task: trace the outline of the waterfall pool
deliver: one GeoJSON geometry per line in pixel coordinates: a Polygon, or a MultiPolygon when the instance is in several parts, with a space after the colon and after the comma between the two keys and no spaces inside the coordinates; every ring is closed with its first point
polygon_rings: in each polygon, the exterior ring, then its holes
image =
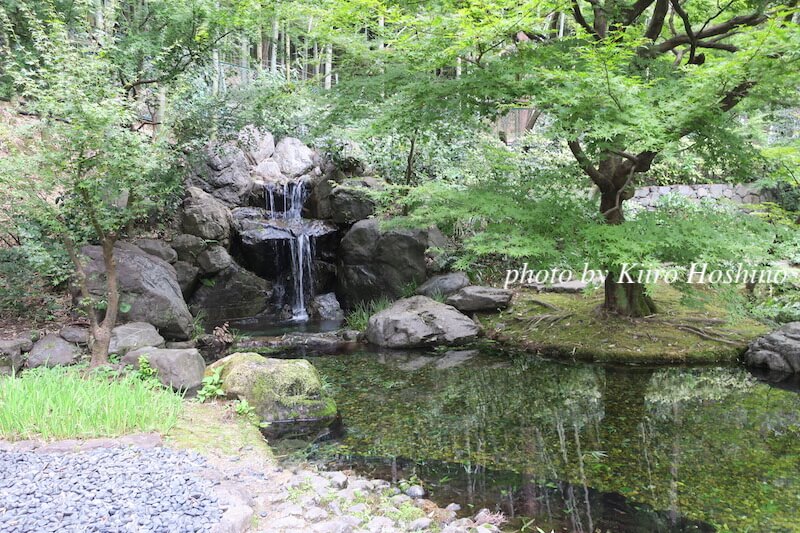
{"type": "Polygon", "coordinates": [[[648,532],[705,531],[800,531],[800,394],[763,383],[741,367],[618,367],[550,362],[529,356],[465,351],[433,354],[367,352],[311,358],[336,398],[343,422],[339,438],[310,446],[311,458],[337,468],[348,467],[374,477],[419,480],[438,504],[457,502],[466,514],[484,507],[500,510],[510,517],[509,530],[648,532]]]}

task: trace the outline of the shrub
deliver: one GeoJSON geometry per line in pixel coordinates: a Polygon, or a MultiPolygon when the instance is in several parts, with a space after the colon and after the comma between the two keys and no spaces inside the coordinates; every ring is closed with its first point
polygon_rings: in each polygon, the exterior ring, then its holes
{"type": "Polygon", "coordinates": [[[182,397],[149,380],[143,381],[134,374],[123,375],[101,369],[85,373],[84,369],[73,367],[58,367],[50,369],[41,368],[25,371],[20,377],[0,376],[0,437],[7,439],[25,439],[36,437],[47,439],[111,437],[134,432],[166,432],[174,425],[181,410],[182,397]]]}

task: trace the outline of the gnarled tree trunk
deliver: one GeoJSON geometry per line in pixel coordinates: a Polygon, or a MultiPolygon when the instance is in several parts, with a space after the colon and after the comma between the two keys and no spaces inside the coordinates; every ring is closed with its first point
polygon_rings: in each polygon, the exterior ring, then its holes
{"type": "MultiPolygon", "coordinates": [[[[652,152],[644,152],[634,156],[623,152],[606,153],[597,167],[592,164],[582,149],[578,141],[570,141],[569,146],[582,169],[588,174],[600,191],[600,211],[607,224],[624,224],[623,203],[634,195],[634,174],[648,171],[656,154],[652,152]]],[[[603,308],[610,313],[633,317],[647,316],[655,313],[656,309],[652,300],[647,294],[643,284],[627,279],[620,279],[621,265],[605,265],[608,272],[605,282],[603,308]]]]}

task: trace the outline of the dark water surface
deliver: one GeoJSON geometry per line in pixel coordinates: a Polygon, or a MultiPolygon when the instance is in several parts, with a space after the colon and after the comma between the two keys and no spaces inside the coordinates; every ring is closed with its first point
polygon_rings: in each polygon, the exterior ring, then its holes
{"type": "Polygon", "coordinates": [[[484,507],[501,510],[514,518],[511,529],[594,532],[757,531],[800,531],[800,393],[766,385],[741,368],[624,368],[595,365],[570,365],[505,354],[440,355],[358,353],[310,358],[331,387],[342,414],[343,434],[336,440],[315,445],[314,456],[330,465],[347,466],[377,477],[421,480],[437,503],[458,502],[467,511],[484,507]]]}

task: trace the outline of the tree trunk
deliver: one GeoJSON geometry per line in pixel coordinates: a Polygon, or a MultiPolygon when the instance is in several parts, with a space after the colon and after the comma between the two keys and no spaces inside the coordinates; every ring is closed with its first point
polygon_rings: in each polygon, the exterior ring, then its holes
{"type": "Polygon", "coordinates": [[[332,44],[327,44],[325,51],[325,68],[324,85],[324,89],[329,90],[332,86],[332,73],[333,57],[332,44]]]}
{"type": "Polygon", "coordinates": [[[270,47],[270,63],[269,67],[272,74],[277,74],[277,59],[278,55],[277,51],[279,36],[279,20],[276,14],[272,22],[272,31],[270,47]]]}
{"type": "Polygon", "coordinates": [[[102,242],[103,258],[106,274],[106,285],[107,301],[104,319],[100,322],[94,321],[92,329],[91,368],[108,363],[109,348],[112,329],[116,324],[119,308],[120,297],[119,292],[115,258],[113,252],[116,239],[114,236],[107,236],[102,242]]]}

